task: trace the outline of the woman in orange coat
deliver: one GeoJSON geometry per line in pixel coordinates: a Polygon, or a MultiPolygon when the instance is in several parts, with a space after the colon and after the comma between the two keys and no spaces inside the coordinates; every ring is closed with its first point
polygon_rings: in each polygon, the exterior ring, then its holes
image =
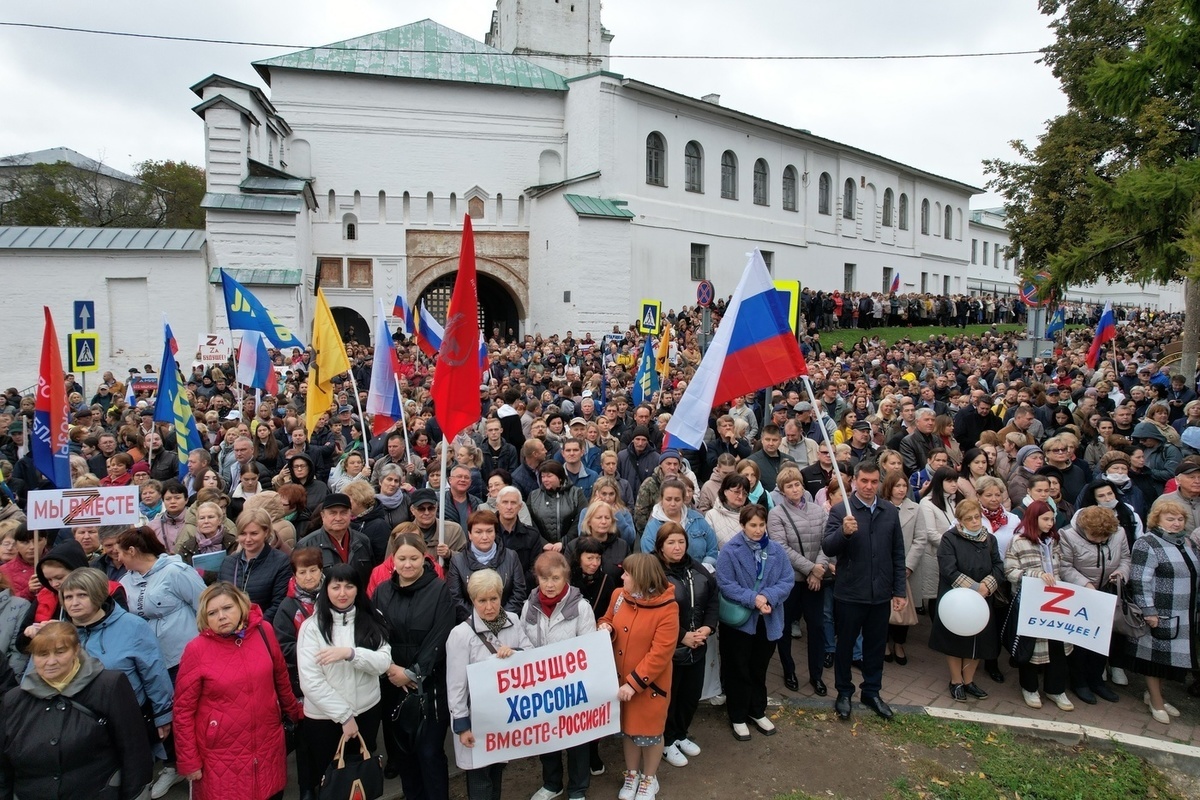
{"type": "Polygon", "coordinates": [[[663,736],[669,705],[673,656],[678,640],[679,621],[674,592],[659,561],[651,554],[633,554],[623,561],[623,590],[614,595],[608,611],[597,624],[598,629],[608,631],[612,635],[617,672],[622,682],[617,695],[621,705],[621,724],[626,771],[618,800],[654,800],[658,789],[656,773],[663,754],[663,736]]]}

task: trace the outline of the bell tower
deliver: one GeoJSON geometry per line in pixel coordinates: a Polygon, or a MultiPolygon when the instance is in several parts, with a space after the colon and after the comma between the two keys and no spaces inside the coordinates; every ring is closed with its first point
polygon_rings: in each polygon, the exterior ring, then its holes
{"type": "Polygon", "coordinates": [[[612,34],[603,28],[600,18],[601,0],[498,0],[485,42],[498,49],[527,59],[568,78],[607,69],[612,34]]]}

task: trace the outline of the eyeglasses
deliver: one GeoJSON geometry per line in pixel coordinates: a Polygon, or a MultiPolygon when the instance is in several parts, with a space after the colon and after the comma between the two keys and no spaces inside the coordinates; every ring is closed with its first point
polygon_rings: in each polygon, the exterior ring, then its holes
{"type": "Polygon", "coordinates": [[[1068,452],[1070,448],[1064,447],[1057,447],[1053,448],[1049,448],[1049,452],[1057,453],[1064,452],[1068,452]]]}

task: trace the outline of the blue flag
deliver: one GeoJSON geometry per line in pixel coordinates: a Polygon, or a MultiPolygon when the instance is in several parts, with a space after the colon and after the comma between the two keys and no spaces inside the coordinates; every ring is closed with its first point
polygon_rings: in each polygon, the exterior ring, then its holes
{"type": "Polygon", "coordinates": [[[172,423],[175,431],[180,481],[186,477],[188,455],[191,450],[203,447],[187,393],[181,389],[183,383],[175,357],[178,348],[169,325],[164,318],[164,353],[160,369],[159,380],[154,416],[154,421],[172,423]]]}
{"type": "Polygon", "coordinates": [[[1064,308],[1060,306],[1052,315],[1047,325],[1045,333],[1046,337],[1051,337],[1065,328],[1065,312],[1064,308]]]}
{"type": "Polygon", "coordinates": [[[284,325],[273,316],[258,299],[224,270],[220,270],[228,320],[231,330],[241,331],[250,330],[261,332],[276,348],[294,347],[304,349],[305,345],[284,325]]]}
{"type": "Polygon", "coordinates": [[[644,403],[650,403],[653,395],[659,388],[659,377],[656,367],[656,360],[650,336],[646,336],[642,354],[632,389],[632,400],[635,406],[644,403]]]}

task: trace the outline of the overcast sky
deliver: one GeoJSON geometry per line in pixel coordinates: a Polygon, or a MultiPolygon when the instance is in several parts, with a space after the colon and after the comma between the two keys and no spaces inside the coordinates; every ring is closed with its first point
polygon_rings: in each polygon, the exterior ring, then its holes
{"type": "MultiPolygon", "coordinates": [[[[1033,55],[993,58],[839,62],[652,61],[614,58],[612,70],[692,96],[719,92],[723,105],[877,153],[924,170],[984,187],[983,158],[1011,157],[1010,140],[1033,140],[1066,105],[1055,80],[1033,55]]],[[[283,53],[288,49],[177,43],[0,27],[0,156],[63,145],[127,171],[144,159],[175,159],[203,165],[202,121],[189,110],[198,100],[187,87],[214,72],[262,86],[249,62],[283,53]]],[[[833,3],[790,0],[606,0],[602,22],[615,36],[613,54],[852,55],[980,52],[1039,49],[1053,39],[1033,0],[884,2],[849,0],[833,3]]],[[[59,0],[8,0],[0,11],[0,20],[232,40],[320,45],[429,17],[482,41],[495,0],[440,0],[436,4],[377,0],[208,0],[203,3],[59,0]]],[[[973,208],[1000,204],[991,193],[975,197],[973,208]]]]}

